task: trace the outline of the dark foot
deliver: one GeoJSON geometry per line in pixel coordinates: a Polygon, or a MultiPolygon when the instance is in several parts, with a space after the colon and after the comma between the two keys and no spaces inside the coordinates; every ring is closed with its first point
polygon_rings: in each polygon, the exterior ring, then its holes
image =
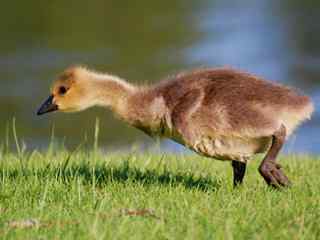
{"type": "Polygon", "coordinates": [[[281,149],[285,141],[286,133],[286,128],[282,125],[278,131],[273,134],[272,139],[272,143],[270,148],[268,152],[262,162],[259,168],[259,171],[263,178],[264,178],[268,185],[277,188],[282,187],[286,187],[290,185],[290,182],[286,175],[282,172],[281,167],[276,161],[277,156],[281,149]]]}
{"type": "Polygon", "coordinates": [[[242,184],[243,180],[246,170],[246,163],[236,161],[232,161],[232,164],[234,177],[233,181],[234,187],[236,187],[242,184]]]}
{"type": "Polygon", "coordinates": [[[280,165],[274,162],[272,162],[268,161],[270,162],[265,162],[260,166],[259,171],[260,173],[267,183],[269,185],[276,188],[285,187],[289,187],[291,184],[288,178],[283,172],[280,165]]]}

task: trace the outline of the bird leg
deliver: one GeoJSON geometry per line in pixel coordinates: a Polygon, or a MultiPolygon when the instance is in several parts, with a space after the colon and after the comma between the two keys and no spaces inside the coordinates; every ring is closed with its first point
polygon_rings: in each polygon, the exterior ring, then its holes
{"type": "Polygon", "coordinates": [[[246,168],[246,163],[237,161],[232,161],[233,173],[233,183],[234,187],[236,187],[242,184],[244,176],[245,176],[246,168]]]}
{"type": "Polygon", "coordinates": [[[270,148],[268,152],[262,162],[259,168],[260,173],[267,183],[269,185],[273,187],[278,188],[281,186],[289,186],[290,182],[286,175],[285,175],[281,169],[281,168],[280,164],[276,163],[276,158],[282,147],[285,141],[286,133],[286,128],[282,125],[278,131],[273,134],[272,139],[272,143],[270,148]]]}

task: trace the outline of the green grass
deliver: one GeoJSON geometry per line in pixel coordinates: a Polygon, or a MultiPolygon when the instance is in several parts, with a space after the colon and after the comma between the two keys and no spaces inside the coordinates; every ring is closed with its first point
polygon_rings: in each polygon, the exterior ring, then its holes
{"type": "Polygon", "coordinates": [[[232,186],[232,175],[230,163],[217,161],[196,156],[143,154],[103,154],[96,151],[78,150],[72,154],[66,150],[26,153],[20,149],[18,153],[2,151],[0,161],[0,239],[7,239],[319,239],[320,235],[319,221],[320,217],[320,161],[314,157],[300,156],[281,156],[280,161],[293,184],[292,189],[280,191],[269,189],[259,175],[257,169],[260,160],[255,160],[250,163],[244,185],[234,190],[232,186]],[[20,225],[29,219],[37,222],[34,226],[26,227],[20,225]]]}

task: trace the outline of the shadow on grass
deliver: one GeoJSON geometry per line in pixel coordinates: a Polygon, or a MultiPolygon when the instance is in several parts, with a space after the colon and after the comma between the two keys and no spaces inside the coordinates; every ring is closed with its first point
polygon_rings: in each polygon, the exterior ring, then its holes
{"type": "Polygon", "coordinates": [[[138,183],[144,186],[157,185],[165,185],[174,187],[178,186],[182,186],[188,189],[193,189],[208,192],[214,191],[220,188],[221,185],[219,181],[208,176],[205,177],[201,176],[196,176],[190,172],[172,173],[165,168],[161,170],[148,169],[142,170],[136,167],[130,167],[128,160],[121,165],[116,167],[110,166],[109,168],[102,164],[92,165],[85,163],[66,166],[51,166],[41,169],[27,169],[22,172],[17,169],[0,172],[0,178],[5,177],[14,178],[23,177],[28,178],[34,176],[45,179],[52,178],[65,183],[68,183],[76,179],[80,178],[84,184],[94,184],[99,187],[112,183],[138,183]]]}

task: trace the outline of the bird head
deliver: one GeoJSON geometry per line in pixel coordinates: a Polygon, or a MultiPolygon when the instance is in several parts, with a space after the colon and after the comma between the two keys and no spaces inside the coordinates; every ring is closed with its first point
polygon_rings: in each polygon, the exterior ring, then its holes
{"type": "Polygon", "coordinates": [[[46,101],[43,103],[37,112],[37,115],[41,115],[47,113],[55,111],[70,112],[75,112],[83,110],[91,106],[91,103],[88,88],[89,88],[86,73],[86,69],[79,67],[73,67],[64,71],[54,82],[52,86],[50,94],[46,101]]]}

